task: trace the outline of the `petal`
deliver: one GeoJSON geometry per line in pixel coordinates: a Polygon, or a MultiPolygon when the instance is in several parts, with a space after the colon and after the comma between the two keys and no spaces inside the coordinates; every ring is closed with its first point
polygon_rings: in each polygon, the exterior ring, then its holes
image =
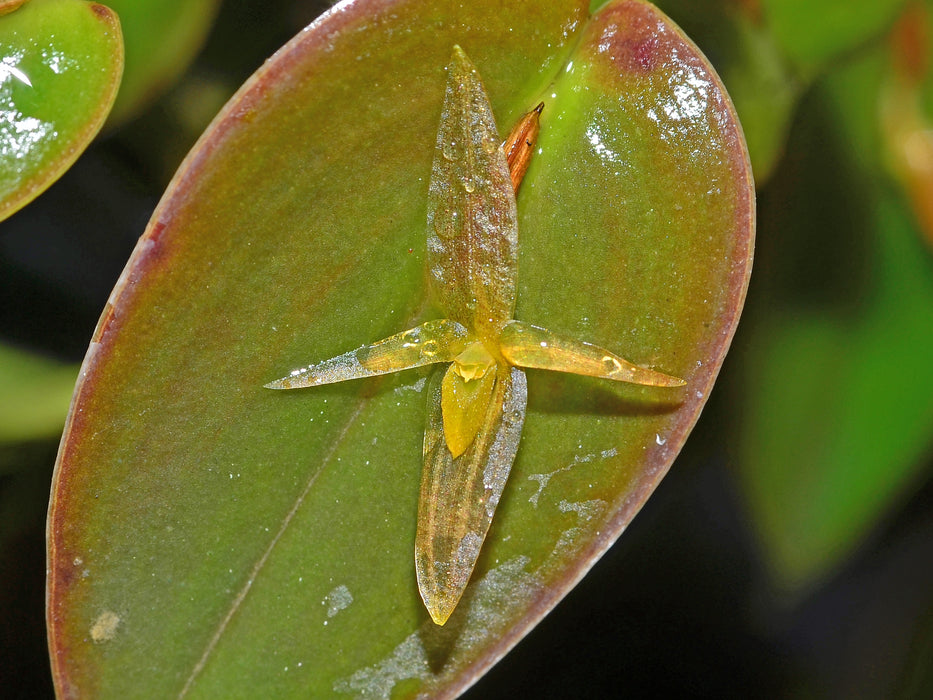
{"type": "Polygon", "coordinates": [[[684,380],[636,365],[598,346],[556,334],[546,329],[513,320],[506,324],[500,336],[500,350],[507,361],[516,366],[551,370],[657,387],[676,387],[685,385],[684,380]]]}
{"type": "Polygon", "coordinates": [[[511,318],[515,303],[518,235],[515,197],[505,156],[502,150],[488,98],[478,73],[462,49],[456,46],[448,70],[448,79],[429,187],[427,261],[433,295],[446,315],[475,331],[482,341],[493,341],[504,322],[511,318]]]}
{"type": "Polygon", "coordinates": [[[427,421],[424,444],[424,464],[419,505],[415,554],[419,592],[435,624],[445,624],[458,603],[468,583],[517,452],[527,403],[526,375],[519,369],[499,365],[495,383],[482,426],[473,442],[461,456],[454,458],[447,445],[442,414],[442,386],[444,374],[436,373],[430,384],[427,421]]]}
{"type": "Polygon", "coordinates": [[[463,326],[451,320],[442,319],[427,322],[419,326],[389,337],[372,345],[368,345],[307,367],[296,369],[286,376],[269,383],[264,386],[271,389],[289,389],[309,387],[374,376],[413,368],[429,364],[452,361],[467,346],[469,334],[463,326]]]}
{"type": "Polygon", "coordinates": [[[454,458],[459,457],[471,444],[484,423],[496,378],[495,372],[489,371],[480,377],[472,379],[465,379],[458,370],[456,364],[452,364],[445,373],[442,383],[442,410],[444,433],[447,446],[454,458]]]}

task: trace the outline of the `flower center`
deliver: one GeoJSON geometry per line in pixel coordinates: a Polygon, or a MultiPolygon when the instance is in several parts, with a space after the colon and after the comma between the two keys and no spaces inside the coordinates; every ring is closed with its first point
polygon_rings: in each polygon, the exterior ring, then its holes
{"type": "Polygon", "coordinates": [[[468,381],[484,377],[489,370],[496,366],[495,360],[491,354],[481,342],[477,340],[469,344],[454,360],[453,369],[463,380],[468,381]]]}

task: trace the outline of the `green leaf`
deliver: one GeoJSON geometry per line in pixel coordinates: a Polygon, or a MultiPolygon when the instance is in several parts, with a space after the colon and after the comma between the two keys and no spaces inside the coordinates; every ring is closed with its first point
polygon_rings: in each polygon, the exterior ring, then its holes
{"type": "Polygon", "coordinates": [[[883,170],[877,103],[882,72],[878,51],[821,83],[801,122],[823,126],[795,136],[793,167],[776,180],[780,214],[769,229],[776,247],[761,246],[761,293],[750,306],[754,314],[746,357],[745,429],[741,437],[741,478],[753,521],[777,584],[798,591],[830,575],[911,492],[922,475],[933,435],[933,368],[927,358],[933,341],[933,265],[906,200],[897,197],[883,170]]]}
{"type": "Polygon", "coordinates": [[[732,0],[708,0],[702,3],[691,0],[663,0],[657,3],[695,40],[719,72],[734,102],[745,132],[756,181],[759,187],[767,180],[783,153],[784,145],[795,107],[804,86],[770,28],[751,3],[739,3],[732,0]]]}
{"type": "Polygon", "coordinates": [[[204,697],[414,696],[419,693],[456,693],[489,667],[553,606],[618,536],[670,466],[706,400],[737,322],[750,267],[754,204],[747,154],[729,99],[694,46],[649,4],[623,0],[587,19],[585,2],[442,4],[426,0],[394,6],[359,1],[339,6],[286,46],[245,85],[194,149],[166,193],[111,300],[93,339],[57,466],[50,516],[49,622],[54,675],[61,696],[124,697],[135,694],[204,697]],[[418,595],[413,558],[426,406],[425,370],[283,393],[262,388],[276,376],[417,325],[427,312],[424,268],[428,187],[448,58],[455,42],[468,52],[483,77],[501,131],[544,99],[539,148],[518,194],[519,258],[516,317],[604,347],[687,380],[681,393],[528,370],[528,412],[518,455],[469,588],[445,628],[434,626],[418,595]]]}
{"type": "Polygon", "coordinates": [[[81,0],[33,0],[11,13],[0,17],[0,180],[0,220],[6,218],[36,197],[70,167],[99,130],[111,107],[118,87],[123,63],[123,48],[118,19],[108,8],[81,0]]]}
{"type": "Polygon", "coordinates": [[[126,65],[123,80],[110,117],[110,124],[123,122],[135,115],[139,110],[170,86],[191,62],[207,35],[219,6],[218,0],[109,0],[109,5],[120,17],[126,48],[126,65]]]}
{"type": "Polygon", "coordinates": [[[829,64],[874,39],[880,38],[908,2],[902,0],[762,0],[763,13],[772,32],[794,65],[808,82],[829,64]]]}
{"type": "Polygon", "coordinates": [[[0,344],[0,443],[21,442],[42,438],[54,438],[62,429],[77,375],[77,367],[46,359],[0,344]]]}

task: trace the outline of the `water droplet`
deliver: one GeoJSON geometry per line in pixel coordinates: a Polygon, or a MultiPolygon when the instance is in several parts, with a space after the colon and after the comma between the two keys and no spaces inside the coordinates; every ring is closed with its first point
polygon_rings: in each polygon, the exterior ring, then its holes
{"type": "Polygon", "coordinates": [[[445,159],[450,161],[454,160],[455,152],[456,142],[451,141],[449,142],[445,142],[442,146],[442,154],[445,159]]]}
{"type": "Polygon", "coordinates": [[[483,138],[482,142],[482,146],[484,150],[487,154],[491,154],[495,152],[499,145],[496,139],[488,135],[483,138]]]}
{"type": "Polygon", "coordinates": [[[612,374],[620,372],[622,370],[622,366],[620,362],[615,358],[607,355],[602,358],[602,361],[608,374],[612,374]]]}
{"type": "Polygon", "coordinates": [[[412,329],[403,333],[402,338],[404,348],[416,347],[421,341],[420,335],[416,329],[412,329]]]}
{"type": "Polygon", "coordinates": [[[422,356],[427,357],[434,357],[437,353],[437,342],[433,340],[428,340],[430,341],[425,342],[422,348],[421,352],[422,356]]]}
{"type": "Polygon", "coordinates": [[[473,193],[475,190],[475,180],[471,177],[467,177],[462,180],[462,184],[464,189],[467,193],[473,193]]]}

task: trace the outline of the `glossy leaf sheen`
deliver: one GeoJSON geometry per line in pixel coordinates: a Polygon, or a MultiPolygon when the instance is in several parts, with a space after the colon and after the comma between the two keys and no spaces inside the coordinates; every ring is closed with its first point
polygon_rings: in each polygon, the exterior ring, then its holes
{"type": "MultiPolygon", "coordinates": [[[[144,686],[151,695],[203,697],[409,696],[458,691],[517,641],[612,543],[669,467],[705,400],[735,328],[750,265],[753,210],[751,182],[740,130],[719,82],[695,48],[650,5],[620,1],[587,20],[584,3],[498,3],[478,1],[454,7],[424,1],[386,6],[361,2],[339,6],[285,48],[247,84],[191,155],[159,206],[97,330],[62,446],[50,516],[49,619],[55,678],[61,696],[127,697],[144,686]],[[269,392],[262,385],[287,369],[414,327],[426,312],[425,246],[428,188],[450,50],[463,45],[481,72],[498,124],[512,124],[533,105],[546,100],[537,152],[520,189],[516,316],[613,350],[634,362],[685,378],[688,387],[677,397],[657,399],[660,390],[528,369],[526,415],[520,448],[507,485],[493,467],[481,477],[502,495],[470,585],[444,629],[434,626],[420,599],[412,564],[423,453],[439,433],[439,377],[428,385],[425,370],[295,392],[269,392]]],[[[510,382],[513,402],[524,401],[524,371],[499,371],[495,392],[510,382]]],[[[515,427],[500,428],[492,440],[507,456],[515,427]]]]}
{"type": "MultiPolygon", "coordinates": [[[[779,43],[769,23],[763,20],[761,5],[756,2],[736,2],[732,0],[658,0],[657,5],[674,19],[700,46],[709,47],[714,64],[728,89],[744,128],[756,182],[759,188],[768,178],[784,151],[785,140],[799,99],[808,84],[801,80],[799,67],[788,62],[786,48],[779,43]]],[[[797,9],[796,28],[799,33],[804,25],[809,28],[818,3],[800,3],[797,9]]],[[[820,27],[822,40],[836,44],[835,26],[829,23],[820,27]]],[[[852,50],[843,45],[842,50],[852,50]]]]}
{"type": "Polygon", "coordinates": [[[32,0],[18,9],[0,17],[0,219],[4,219],[39,195],[73,163],[99,130],[114,101],[123,66],[123,45],[117,16],[104,6],[79,0],[32,0]]]}
{"type": "Polygon", "coordinates": [[[883,37],[905,5],[904,0],[761,0],[737,2],[733,0],[657,0],[656,4],[679,24],[700,45],[708,48],[711,58],[729,90],[748,137],[748,145],[759,188],[770,175],[783,153],[787,136],[800,99],[817,79],[872,44],[884,41],[883,37]]]}

